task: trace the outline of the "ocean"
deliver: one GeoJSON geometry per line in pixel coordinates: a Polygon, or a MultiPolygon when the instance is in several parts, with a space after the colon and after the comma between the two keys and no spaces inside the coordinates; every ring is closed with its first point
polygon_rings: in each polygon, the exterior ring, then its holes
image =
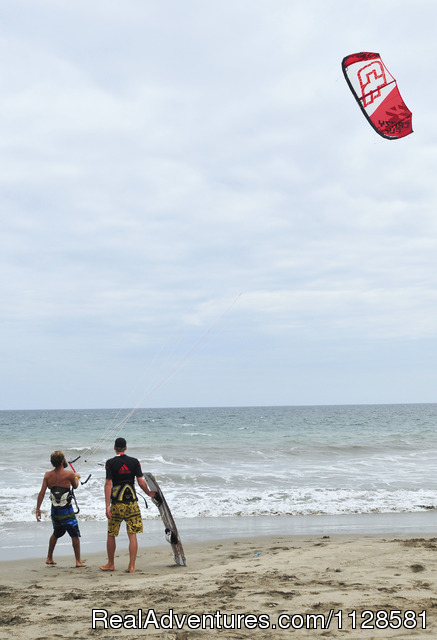
{"type": "MultiPolygon", "coordinates": [[[[76,490],[81,527],[92,521],[103,530],[105,521],[103,492],[105,459],[112,457],[115,437],[122,435],[127,441],[129,454],[139,458],[144,471],[151,471],[160,483],[180,530],[203,527],[208,531],[233,529],[240,519],[252,523],[275,519],[280,523],[317,517],[341,519],[349,515],[404,514],[437,513],[437,404],[398,405],[150,409],[126,410],[0,411],[0,436],[4,453],[0,462],[0,551],[20,546],[26,536],[50,533],[50,503],[48,494],[43,504],[44,526],[36,522],[34,511],[44,472],[50,469],[50,453],[61,448],[69,461],[79,457],[73,465],[84,481],[91,473],[90,480],[76,490]]],[[[141,499],[144,520],[159,521],[157,509],[148,498],[148,509],[141,499]]]]}

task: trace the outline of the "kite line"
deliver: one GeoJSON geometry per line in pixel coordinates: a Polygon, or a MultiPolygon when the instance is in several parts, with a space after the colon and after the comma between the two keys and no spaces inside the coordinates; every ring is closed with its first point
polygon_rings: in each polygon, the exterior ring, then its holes
{"type": "Polygon", "coordinates": [[[94,456],[99,449],[110,439],[116,438],[122,430],[136,412],[176,374],[179,370],[199,347],[221,322],[234,306],[242,295],[240,292],[231,303],[196,341],[172,368],[169,372],[165,374],[153,388],[144,396],[140,400],[127,414],[122,420],[114,424],[120,413],[119,411],[112,422],[101,437],[89,448],[85,449],[72,463],[82,457],[86,451],[87,457],[84,462],[88,462],[88,458],[94,456]]]}

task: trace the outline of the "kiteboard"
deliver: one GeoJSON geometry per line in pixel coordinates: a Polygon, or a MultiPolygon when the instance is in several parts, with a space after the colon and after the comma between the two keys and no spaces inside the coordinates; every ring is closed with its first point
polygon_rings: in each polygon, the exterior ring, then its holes
{"type": "Polygon", "coordinates": [[[142,474],[148,484],[149,490],[157,492],[155,496],[152,500],[158,509],[165,528],[165,535],[166,539],[171,545],[173,552],[175,563],[181,566],[186,566],[185,556],[180,537],[174,520],[169,507],[156,479],[152,473],[147,472],[142,474]]]}

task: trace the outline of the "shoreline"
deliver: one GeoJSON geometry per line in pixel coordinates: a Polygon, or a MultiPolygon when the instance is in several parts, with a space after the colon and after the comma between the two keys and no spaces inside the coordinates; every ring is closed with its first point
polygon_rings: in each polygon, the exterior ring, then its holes
{"type": "MultiPolygon", "coordinates": [[[[291,516],[258,516],[246,517],[177,519],[177,524],[183,545],[222,540],[256,538],[272,535],[298,536],[303,535],[336,535],[340,534],[363,535],[437,535],[437,510],[417,512],[291,516]]],[[[52,526],[50,520],[42,522],[3,524],[1,528],[0,561],[45,557],[49,538],[52,532],[52,526]]],[[[106,552],[106,521],[81,521],[79,513],[79,524],[81,532],[81,546],[83,554],[106,552]]],[[[144,533],[138,535],[139,549],[166,546],[163,525],[160,519],[144,519],[144,533]]],[[[57,558],[71,554],[71,542],[67,534],[58,541],[55,551],[57,558]]],[[[119,538],[120,549],[127,544],[126,532],[122,528],[119,538]]]]}
{"type": "Polygon", "coordinates": [[[106,638],[115,638],[121,635],[137,639],[150,636],[165,640],[216,639],[218,629],[222,640],[248,639],[267,640],[287,637],[287,631],[277,625],[288,624],[288,633],[296,629],[298,638],[343,638],[346,632],[352,632],[352,637],[380,637],[385,639],[427,638],[437,623],[437,538],[428,535],[419,537],[360,533],[346,534],[323,534],[271,535],[186,543],[187,567],[175,566],[168,544],[140,549],[135,574],[124,573],[128,559],[126,535],[116,554],[116,571],[103,573],[98,568],[105,558],[105,551],[84,554],[88,567],[75,569],[72,550],[68,557],[59,557],[57,566],[45,566],[44,558],[1,561],[0,596],[3,600],[0,615],[0,639],[7,639],[12,632],[16,640],[53,639],[63,636],[84,640],[96,631],[106,638]],[[206,626],[194,627],[198,620],[206,626]]]}

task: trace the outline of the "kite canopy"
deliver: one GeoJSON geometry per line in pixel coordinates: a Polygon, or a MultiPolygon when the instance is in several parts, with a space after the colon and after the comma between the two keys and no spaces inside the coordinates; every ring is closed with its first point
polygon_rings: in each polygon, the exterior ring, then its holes
{"type": "Polygon", "coordinates": [[[413,132],[412,125],[412,114],[405,104],[399,92],[395,78],[387,70],[378,53],[362,52],[346,56],[342,62],[343,73],[352,92],[364,114],[377,133],[386,139],[398,139],[406,136],[413,132]]]}

